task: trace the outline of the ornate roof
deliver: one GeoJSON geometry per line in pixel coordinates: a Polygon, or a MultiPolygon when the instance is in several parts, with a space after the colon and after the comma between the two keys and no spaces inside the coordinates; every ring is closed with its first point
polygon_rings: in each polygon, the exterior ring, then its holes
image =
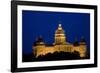
{"type": "Polygon", "coordinates": [[[80,45],[86,45],[86,39],[85,41],[84,37],[82,37],[80,43],[80,45]]]}
{"type": "Polygon", "coordinates": [[[38,45],[44,45],[44,42],[42,37],[41,36],[37,38],[33,45],[35,46],[38,45]]]}

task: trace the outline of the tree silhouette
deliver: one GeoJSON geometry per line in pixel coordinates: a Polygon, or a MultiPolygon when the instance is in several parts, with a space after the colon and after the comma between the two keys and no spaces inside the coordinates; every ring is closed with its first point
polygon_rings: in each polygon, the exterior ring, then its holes
{"type": "MultiPolygon", "coordinates": [[[[23,60],[22,58],[23,62],[28,62],[41,61],[48,61],[61,60],[73,60],[82,59],[81,57],[80,59],[80,54],[76,51],[72,52],[74,53],[66,52],[60,51],[62,52],[54,52],[53,54],[49,53],[43,56],[44,55],[41,55],[37,57],[36,57],[32,54],[27,55],[23,54],[23,60]]],[[[88,57],[84,58],[84,59],[88,59],[86,58],[88,57]]]]}

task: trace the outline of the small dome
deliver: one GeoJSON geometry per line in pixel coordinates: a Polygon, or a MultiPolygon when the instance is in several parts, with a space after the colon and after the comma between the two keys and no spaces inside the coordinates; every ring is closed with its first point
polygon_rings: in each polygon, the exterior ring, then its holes
{"type": "Polygon", "coordinates": [[[45,44],[42,37],[38,37],[34,43],[34,46],[39,45],[44,45],[45,44]]]}
{"type": "Polygon", "coordinates": [[[64,30],[62,28],[61,24],[59,24],[58,28],[55,33],[56,34],[64,34],[64,30]]]}
{"type": "Polygon", "coordinates": [[[43,38],[41,36],[37,38],[36,41],[39,42],[43,42],[43,38]]]}
{"type": "Polygon", "coordinates": [[[86,45],[86,39],[85,41],[84,37],[82,37],[80,43],[80,45],[86,45]]]}

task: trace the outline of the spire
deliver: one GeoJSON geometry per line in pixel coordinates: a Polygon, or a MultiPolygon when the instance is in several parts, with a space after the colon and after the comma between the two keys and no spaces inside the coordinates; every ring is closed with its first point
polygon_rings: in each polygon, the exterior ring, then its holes
{"type": "Polygon", "coordinates": [[[79,43],[77,38],[75,38],[75,41],[73,45],[75,46],[79,46],[79,43]]]}

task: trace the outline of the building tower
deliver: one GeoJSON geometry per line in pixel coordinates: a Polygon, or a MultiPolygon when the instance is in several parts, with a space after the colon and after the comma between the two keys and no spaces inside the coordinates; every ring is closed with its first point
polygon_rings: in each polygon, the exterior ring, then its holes
{"type": "Polygon", "coordinates": [[[82,37],[80,43],[80,57],[86,57],[86,49],[87,47],[85,39],[82,37]]]}
{"type": "Polygon", "coordinates": [[[62,24],[59,24],[58,28],[55,32],[55,40],[54,44],[57,44],[55,45],[60,44],[66,44],[66,39],[64,31],[61,25],[62,24]]]}
{"type": "Polygon", "coordinates": [[[34,56],[38,57],[38,56],[43,54],[43,49],[45,48],[45,44],[42,37],[38,37],[36,40],[36,42],[34,42],[33,46],[33,50],[34,56]]]}

